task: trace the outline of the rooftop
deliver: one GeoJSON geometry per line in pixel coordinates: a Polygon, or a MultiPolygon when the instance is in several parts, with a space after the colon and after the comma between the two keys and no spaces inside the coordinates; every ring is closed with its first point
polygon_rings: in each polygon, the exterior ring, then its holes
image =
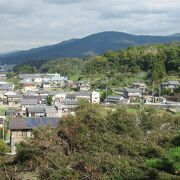
{"type": "Polygon", "coordinates": [[[109,96],[108,95],[107,100],[111,100],[109,99],[114,100],[119,100],[123,98],[122,96],[109,96]]]}
{"type": "Polygon", "coordinates": [[[90,96],[91,94],[91,92],[87,91],[81,91],[75,94],[78,96],[90,96]]]}
{"type": "Polygon", "coordinates": [[[138,88],[125,88],[124,91],[127,91],[129,93],[142,93],[142,90],[138,88]]]}
{"type": "Polygon", "coordinates": [[[18,130],[25,129],[30,130],[34,128],[38,128],[37,127],[50,125],[52,128],[56,128],[58,124],[59,118],[12,118],[11,120],[10,118],[9,125],[9,129],[12,130],[18,130]]]}
{"type": "Polygon", "coordinates": [[[21,105],[37,105],[38,104],[38,100],[34,98],[35,99],[31,99],[27,98],[29,99],[22,99],[21,101],[21,105]]]}
{"type": "Polygon", "coordinates": [[[42,104],[41,106],[37,106],[29,107],[27,109],[28,113],[44,113],[45,111],[46,105],[43,106],[42,104]]]}

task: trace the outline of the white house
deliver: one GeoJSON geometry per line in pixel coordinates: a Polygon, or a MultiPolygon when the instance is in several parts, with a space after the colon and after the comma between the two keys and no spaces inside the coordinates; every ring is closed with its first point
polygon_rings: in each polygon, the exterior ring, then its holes
{"type": "Polygon", "coordinates": [[[91,102],[94,103],[99,104],[100,102],[100,96],[99,92],[93,91],[91,95],[91,102]]]}

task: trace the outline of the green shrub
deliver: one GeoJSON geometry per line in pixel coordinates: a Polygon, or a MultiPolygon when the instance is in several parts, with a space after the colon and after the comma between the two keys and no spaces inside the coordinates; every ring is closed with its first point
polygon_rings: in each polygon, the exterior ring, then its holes
{"type": "Polygon", "coordinates": [[[7,145],[4,141],[0,141],[0,156],[6,155],[4,154],[7,153],[9,151],[9,147],[7,145]]]}

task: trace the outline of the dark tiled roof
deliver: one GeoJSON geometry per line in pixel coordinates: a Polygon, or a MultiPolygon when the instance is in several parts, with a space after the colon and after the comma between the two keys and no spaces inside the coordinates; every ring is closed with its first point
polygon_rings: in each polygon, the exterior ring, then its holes
{"type": "Polygon", "coordinates": [[[58,124],[59,118],[12,118],[11,120],[10,118],[9,125],[9,129],[12,130],[30,129],[36,128],[42,126],[50,125],[52,128],[56,128],[58,124]]]}
{"type": "Polygon", "coordinates": [[[45,110],[46,114],[57,114],[58,112],[55,107],[51,106],[47,106],[46,108],[45,106],[45,110]]]}
{"type": "Polygon", "coordinates": [[[121,99],[123,97],[121,96],[109,96],[108,95],[107,100],[117,100],[117,101],[121,99]]]}
{"type": "Polygon", "coordinates": [[[169,81],[168,80],[169,84],[180,85],[180,82],[178,81],[169,81]]]}
{"type": "Polygon", "coordinates": [[[142,93],[142,90],[138,88],[127,88],[123,91],[127,91],[129,93],[142,93]]]}
{"type": "Polygon", "coordinates": [[[39,90],[35,92],[38,94],[48,94],[48,91],[42,90],[44,89],[39,89],[39,90]]]}
{"type": "Polygon", "coordinates": [[[78,100],[66,100],[68,101],[64,101],[64,105],[77,105],[78,104],[78,100]]]}
{"type": "Polygon", "coordinates": [[[91,92],[87,91],[81,91],[75,94],[78,96],[90,96],[91,94],[91,92]]]}
{"type": "Polygon", "coordinates": [[[6,95],[8,98],[22,98],[22,95],[18,94],[10,94],[6,95]]]}
{"type": "Polygon", "coordinates": [[[38,104],[38,100],[36,99],[22,99],[21,102],[22,105],[37,105],[38,104]]]}
{"type": "Polygon", "coordinates": [[[17,109],[8,109],[4,112],[9,113],[15,113],[19,110],[17,109]]]}
{"type": "Polygon", "coordinates": [[[66,98],[76,98],[76,94],[68,94],[67,93],[66,98]]]}
{"type": "Polygon", "coordinates": [[[178,81],[168,81],[160,84],[164,85],[180,85],[180,82],[178,81]]]}
{"type": "Polygon", "coordinates": [[[32,107],[28,107],[27,109],[28,113],[41,113],[45,112],[45,110],[46,106],[34,106],[32,107]]]}
{"type": "Polygon", "coordinates": [[[54,96],[60,94],[67,94],[67,92],[59,92],[55,91],[51,91],[47,93],[51,96],[54,96]]]}

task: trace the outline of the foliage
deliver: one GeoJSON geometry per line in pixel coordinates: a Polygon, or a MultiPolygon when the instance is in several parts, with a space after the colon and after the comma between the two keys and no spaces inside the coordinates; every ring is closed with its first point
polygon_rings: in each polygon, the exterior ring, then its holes
{"type": "Polygon", "coordinates": [[[71,76],[76,74],[76,75],[80,74],[83,68],[84,64],[82,59],[73,58],[71,59],[61,59],[50,61],[41,65],[39,70],[42,72],[54,73],[58,73],[63,75],[67,75],[71,76]]]}
{"type": "Polygon", "coordinates": [[[21,142],[20,143],[16,145],[17,151],[18,152],[17,155],[17,160],[20,162],[22,162],[32,159],[33,155],[33,152],[31,148],[30,144],[27,143],[23,141],[21,142]]]}
{"type": "Polygon", "coordinates": [[[63,117],[59,122],[57,129],[51,129],[50,126],[46,127],[41,127],[34,130],[32,138],[24,142],[20,143],[17,147],[17,151],[16,162],[21,165],[29,167],[29,170],[37,170],[39,179],[124,179],[145,178],[154,179],[154,177],[161,177],[161,171],[169,175],[174,173],[179,167],[179,150],[178,143],[179,118],[171,114],[157,111],[152,109],[144,109],[144,111],[138,113],[128,112],[126,108],[121,107],[114,111],[108,110],[99,105],[87,103],[86,101],[81,101],[76,111],[76,116],[69,116],[63,117]]]}
{"type": "Polygon", "coordinates": [[[94,84],[94,87],[98,88],[109,84],[112,86],[123,84],[124,87],[128,84],[127,79],[130,73],[131,78],[132,76],[141,72],[147,72],[147,78],[148,82],[155,83],[159,83],[166,78],[167,74],[172,73],[170,72],[178,73],[179,71],[178,67],[180,67],[180,46],[177,44],[160,45],[150,45],[138,47],[130,47],[126,49],[122,49],[118,51],[108,51],[100,56],[90,56],[83,59],[79,58],[69,58],[53,60],[41,63],[36,66],[31,63],[17,67],[16,70],[17,73],[33,73],[37,71],[45,73],[47,72],[52,73],[59,73],[63,75],[67,75],[70,77],[77,77],[74,79],[78,80],[80,78],[91,78],[94,84]],[[106,82],[104,77],[108,77],[108,81],[106,82]]]}
{"type": "Polygon", "coordinates": [[[169,173],[176,174],[174,173],[180,169],[180,147],[174,147],[176,148],[172,148],[169,150],[168,157],[160,159],[159,158],[151,159],[150,159],[147,161],[147,165],[154,168],[165,171],[169,173]]]}
{"type": "Polygon", "coordinates": [[[15,69],[15,72],[18,74],[22,73],[20,74],[31,74],[36,73],[37,70],[35,69],[37,68],[31,65],[25,65],[27,64],[21,66],[17,66],[15,69]]]}
{"type": "Polygon", "coordinates": [[[10,150],[9,149],[7,145],[4,141],[0,140],[0,156],[6,155],[4,154],[6,153],[10,150]]]}
{"type": "Polygon", "coordinates": [[[48,96],[47,98],[47,102],[48,106],[51,106],[53,101],[52,96],[48,96]]]}
{"type": "Polygon", "coordinates": [[[6,78],[9,79],[11,79],[15,77],[16,75],[16,73],[14,72],[7,72],[6,74],[6,78]]]}

